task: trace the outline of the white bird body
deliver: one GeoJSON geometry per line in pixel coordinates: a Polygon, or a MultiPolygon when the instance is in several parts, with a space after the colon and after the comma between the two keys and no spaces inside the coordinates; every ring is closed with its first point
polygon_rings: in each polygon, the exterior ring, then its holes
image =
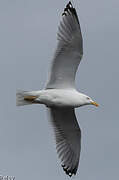
{"type": "Polygon", "coordinates": [[[45,104],[48,108],[49,113],[50,111],[50,117],[52,124],[54,128],[56,143],[56,147],[58,155],[61,160],[62,166],[67,175],[71,176],[76,174],[78,168],[80,155],[81,145],[81,131],[76,118],[74,109],[81,106],[91,104],[98,106],[98,104],[94,102],[91,98],[79,92],[75,88],[75,78],[78,67],[82,58],[83,52],[83,42],[80,25],[77,14],[75,9],[69,1],[62,15],[62,19],[59,26],[57,35],[58,43],[52,62],[48,80],[46,87],[42,90],[38,91],[18,91],[16,95],[16,101],[18,106],[23,105],[36,104],[34,103],[41,104],[45,104]]]}
{"type": "Polygon", "coordinates": [[[44,90],[38,91],[33,91],[27,94],[27,95],[36,96],[38,97],[34,100],[34,103],[44,104],[48,107],[69,107],[76,108],[84,105],[89,104],[89,101],[85,102],[87,101],[84,102],[85,97],[88,97],[84,94],[80,93],[75,89],[48,89],[44,90]]]}

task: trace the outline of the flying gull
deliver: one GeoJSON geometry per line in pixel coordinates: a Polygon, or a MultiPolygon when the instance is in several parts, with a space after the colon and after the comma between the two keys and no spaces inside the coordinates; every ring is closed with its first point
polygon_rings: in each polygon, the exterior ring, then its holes
{"type": "Polygon", "coordinates": [[[76,10],[73,6],[71,2],[69,2],[64,10],[60,24],[58,28],[57,38],[58,40],[57,46],[52,62],[50,71],[49,76],[46,87],[42,90],[36,91],[17,91],[16,96],[16,104],[19,106],[33,104],[44,104],[47,108],[50,113],[49,114],[54,131],[56,142],[56,147],[59,158],[60,158],[63,169],[67,175],[71,176],[76,174],[78,168],[80,155],[81,145],[81,131],[76,118],[75,112],[75,108],[86,105],[93,105],[97,106],[99,105],[95,102],[88,96],[84,94],[77,91],[75,87],[75,78],[77,69],[83,55],[83,43],[80,25],[76,10]]]}

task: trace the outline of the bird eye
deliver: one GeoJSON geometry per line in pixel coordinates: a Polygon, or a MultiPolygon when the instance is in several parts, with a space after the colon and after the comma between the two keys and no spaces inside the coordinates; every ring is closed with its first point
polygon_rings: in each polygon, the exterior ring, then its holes
{"type": "Polygon", "coordinates": [[[91,98],[87,97],[87,101],[88,100],[91,98]]]}

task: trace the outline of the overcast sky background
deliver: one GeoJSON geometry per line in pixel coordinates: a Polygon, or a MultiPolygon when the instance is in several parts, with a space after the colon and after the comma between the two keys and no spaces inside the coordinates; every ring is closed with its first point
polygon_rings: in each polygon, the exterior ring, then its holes
{"type": "MultiPolygon", "coordinates": [[[[47,77],[48,68],[56,46],[56,33],[60,18],[64,8],[68,0],[43,0],[1,0],[0,3],[0,174],[15,176],[17,180],[49,179],[54,180],[64,180],[69,179],[65,174],[62,169],[56,153],[55,146],[52,134],[52,130],[48,122],[45,107],[40,105],[26,106],[20,108],[16,107],[16,89],[33,90],[37,90],[43,88],[47,77]]],[[[80,164],[77,175],[74,179],[87,180],[107,180],[118,179],[119,175],[119,0],[102,0],[98,1],[94,0],[75,0],[75,5],[80,20],[84,42],[84,55],[78,72],[76,81],[77,87],[82,92],[90,96],[100,104],[99,109],[92,106],[77,109],[77,118],[82,130],[82,146],[80,164]]]]}

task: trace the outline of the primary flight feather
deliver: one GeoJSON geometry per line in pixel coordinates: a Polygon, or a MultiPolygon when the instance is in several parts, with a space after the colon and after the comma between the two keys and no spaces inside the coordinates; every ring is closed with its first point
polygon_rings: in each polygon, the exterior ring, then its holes
{"type": "Polygon", "coordinates": [[[70,1],[66,6],[62,15],[62,19],[59,26],[57,36],[58,42],[51,66],[51,69],[49,73],[49,78],[46,85],[45,89],[38,91],[18,91],[16,95],[16,102],[18,106],[22,105],[35,104],[45,104],[49,112],[49,116],[54,129],[54,133],[56,141],[56,146],[57,152],[62,164],[63,169],[67,175],[71,176],[76,174],[78,168],[80,155],[81,145],[81,131],[76,118],[75,113],[75,108],[86,105],[93,105],[97,106],[99,105],[95,102],[88,96],[79,92],[75,88],[75,78],[77,69],[83,55],[83,43],[80,25],[76,10],[75,10],[70,1]]]}

